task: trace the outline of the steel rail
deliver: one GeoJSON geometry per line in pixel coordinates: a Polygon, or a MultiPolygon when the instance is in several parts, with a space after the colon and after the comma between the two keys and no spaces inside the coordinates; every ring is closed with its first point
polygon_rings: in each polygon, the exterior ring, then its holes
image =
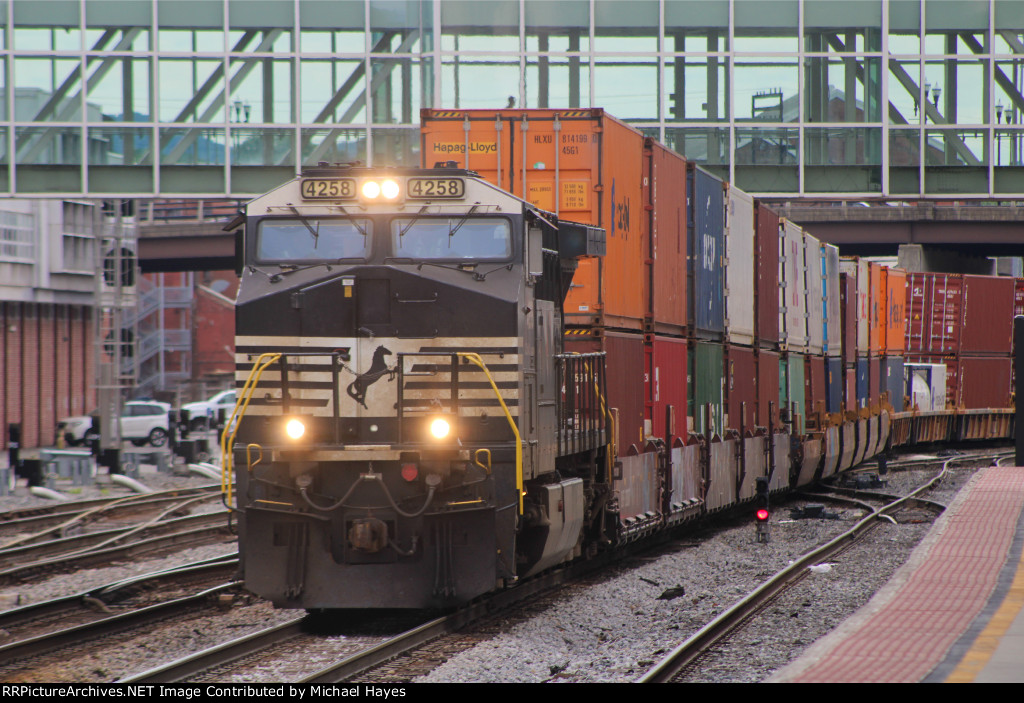
{"type": "Polygon", "coordinates": [[[149,552],[174,546],[183,546],[189,544],[208,542],[212,534],[227,529],[226,510],[221,512],[187,517],[161,524],[160,528],[175,527],[185,527],[190,528],[133,542],[128,544],[83,552],[72,556],[60,554],[28,563],[14,565],[0,570],[0,584],[16,578],[26,578],[39,571],[47,570],[64,572],[98,563],[109,563],[112,558],[134,557],[149,552]]]}
{"type": "Polygon", "coordinates": [[[220,497],[216,486],[211,486],[202,490],[185,493],[177,492],[166,492],[162,495],[152,494],[134,495],[106,501],[105,503],[74,513],[67,512],[23,518],[1,523],[0,528],[8,532],[12,528],[30,528],[34,524],[44,524],[61,521],[30,534],[25,534],[0,544],[1,551],[41,539],[54,532],[66,533],[70,529],[96,520],[107,519],[120,512],[130,512],[158,506],[175,501],[181,502],[191,496],[193,500],[202,500],[220,497]]]}
{"type": "Polygon", "coordinates": [[[71,595],[30,604],[10,610],[0,612],[0,629],[9,630],[29,622],[62,613],[80,609],[88,599],[94,599],[104,603],[116,602],[122,591],[153,584],[206,573],[236,568],[238,563],[237,552],[151,573],[120,580],[71,595]]]}
{"type": "Polygon", "coordinates": [[[689,665],[716,643],[735,631],[750,617],[783,591],[802,579],[808,572],[809,567],[819,563],[822,559],[839,553],[850,547],[861,538],[883,518],[908,502],[919,500],[918,495],[933,486],[944,478],[950,464],[959,458],[955,457],[944,462],[942,470],[926,483],[905,496],[876,510],[855,524],[851,529],[805,555],[778,573],[691,636],[636,681],[640,683],[666,683],[671,681],[689,665]]]}
{"type": "Polygon", "coordinates": [[[19,660],[41,655],[65,646],[84,643],[89,640],[125,630],[138,627],[170,616],[184,608],[200,605],[211,597],[241,586],[241,582],[228,582],[193,595],[179,598],[143,608],[105,618],[89,623],[59,630],[55,632],[0,646],[0,660],[6,665],[19,660]]]}

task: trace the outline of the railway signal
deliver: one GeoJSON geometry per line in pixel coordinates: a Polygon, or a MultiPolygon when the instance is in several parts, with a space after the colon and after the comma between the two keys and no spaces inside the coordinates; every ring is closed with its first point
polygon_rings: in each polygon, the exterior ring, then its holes
{"type": "Polygon", "coordinates": [[[767,543],[769,540],[769,521],[770,517],[769,496],[769,482],[767,477],[757,477],[756,482],[755,517],[756,529],[755,538],[757,542],[767,543]]]}

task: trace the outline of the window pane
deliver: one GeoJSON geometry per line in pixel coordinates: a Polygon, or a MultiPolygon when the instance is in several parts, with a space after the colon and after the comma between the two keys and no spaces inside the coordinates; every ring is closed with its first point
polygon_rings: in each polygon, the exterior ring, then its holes
{"type": "Polygon", "coordinates": [[[738,51],[767,52],[786,51],[795,53],[799,46],[797,31],[798,24],[796,0],[735,0],[735,40],[734,49],[738,51]]]}
{"type": "Polygon", "coordinates": [[[341,259],[364,259],[369,255],[373,234],[372,223],[369,219],[349,220],[326,220],[309,219],[303,220],[261,220],[257,233],[257,259],[261,261],[333,261],[341,259]]]}
{"type": "Polygon", "coordinates": [[[734,89],[735,99],[735,116],[737,120],[780,121],[797,121],[799,106],[796,99],[798,95],[798,66],[786,59],[766,57],[762,59],[754,58],[737,58],[734,72],[736,84],[734,89]]]}
{"type": "Polygon", "coordinates": [[[589,83],[590,68],[586,58],[558,56],[529,57],[526,67],[526,88],[527,104],[523,107],[536,108],[573,108],[590,106],[589,83]]]}
{"type": "Polygon", "coordinates": [[[519,4],[517,0],[493,0],[489,2],[478,2],[474,0],[447,0],[441,4],[442,42],[441,48],[445,51],[519,51],[519,4]]]}
{"type": "Polygon", "coordinates": [[[545,52],[587,51],[589,47],[589,0],[525,0],[526,50],[530,52],[540,51],[545,52]]]}
{"type": "Polygon", "coordinates": [[[455,109],[464,108],[488,108],[495,109],[507,107],[510,97],[518,104],[519,88],[519,60],[506,57],[469,56],[447,57],[442,66],[442,105],[455,109]]]}
{"type": "Polygon", "coordinates": [[[879,79],[880,60],[855,57],[851,56],[843,59],[809,58],[805,60],[805,119],[809,122],[851,122],[880,121],[881,83],[879,79]],[[869,87],[865,96],[865,85],[869,87]]]}
{"type": "Polygon", "coordinates": [[[717,57],[697,57],[677,56],[666,59],[665,71],[666,119],[678,121],[713,121],[728,120],[728,59],[717,57]]]}
{"type": "Polygon", "coordinates": [[[392,243],[394,256],[418,259],[449,259],[472,260],[506,259],[513,254],[509,221],[503,218],[474,218],[452,217],[448,218],[397,218],[392,221],[392,243]]]}
{"type": "Polygon", "coordinates": [[[294,120],[294,112],[292,108],[292,60],[287,60],[253,59],[232,59],[230,67],[232,78],[231,110],[229,119],[234,122],[286,123],[294,120]]]}
{"type": "Polygon", "coordinates": [[[371,96],[372,114],[372,121],[379,123],[403,123],[408,124],[417,121],[423,98],[420,81],[421,73],[424,68],[418,58],[384,59],[373,58],[371,62],[373,92],[371,96]]]}
{"type": "Polygon", "coordinates": [[[624,59],[599,59],[595,65],[595,92],[593,103],[604,108],[611,114],[621,119],[646,120],[657,120],[659,113],[659,102],[658,67],[656,62],[650,60],[622,58],[624,59]]]}
{"type": "Polygon", "coordinates": [[[303,129],[302,134],[302,142],[301,149],[303,166],[311,166],[323,162],[334,164],[349,163],[359,161],[367,163],[366,129],[303,129]]]}
{"type": "Polygon", "coordinates": [[[326,61],[303,59],[300,64],[302,102],[300,116],[302,122],[329,122],[338,123],[361,122],[365,120],[365,63],[361,60],[346,60],[326,61]]]}
{"type": "Polygon", "coordinates": [[[658,50],[659,19],[659,9],[658,2],[651,0],[634,0],[625,3],[618,0],[595,0],[595,51],[609,51],[654,52],[658,50]]]}

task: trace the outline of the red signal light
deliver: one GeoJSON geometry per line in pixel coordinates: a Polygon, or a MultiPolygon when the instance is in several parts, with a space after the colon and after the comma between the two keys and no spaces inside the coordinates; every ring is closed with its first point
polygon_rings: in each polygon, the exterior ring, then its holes
{"type": "Polygon", "coordinates": [[[401,466],[401,475],[404,480],[408,482],[415,481],[418,477],[418,466],[414,463],[403,463],[401,466]]]}
{"type": "Polygon", "coordinates": [[[756,511],[755,515],[757,520],[761,522],[768,521],[769,517],[769,510],[762,508],[756,511]]]}

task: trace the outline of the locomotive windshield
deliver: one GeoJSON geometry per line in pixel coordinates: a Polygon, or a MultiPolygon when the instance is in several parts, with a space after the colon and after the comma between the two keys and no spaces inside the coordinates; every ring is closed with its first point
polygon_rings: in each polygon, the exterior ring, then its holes
{"type": "Polygon", "coordinates": [[[368,220],[274,219],[260,222],[257,239],[257,258],[262,261],[288,261],[366,259],[369,255],[372,236],[372,222],[368,220]]]}
{"type": "Polygon", "coordinates": [[[487,260],[508,259],[512,254],[511,228],[507,219],[494,217],[472,217],[455,216],[446,218],[394,218],[391,223],[391,231],[394,256],[416,259],[442,259],[487,260]]]}

